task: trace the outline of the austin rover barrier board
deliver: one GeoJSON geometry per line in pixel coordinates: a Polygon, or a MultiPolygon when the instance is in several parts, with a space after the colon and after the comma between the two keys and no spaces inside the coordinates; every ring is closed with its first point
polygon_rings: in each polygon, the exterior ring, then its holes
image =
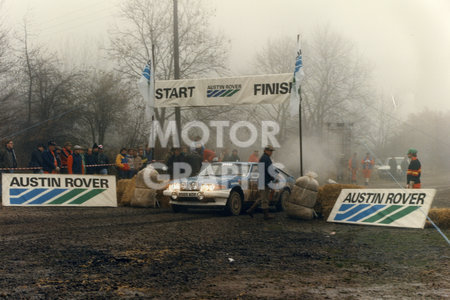
{"type": "Polygon", "coordinates": [[[79,206],[102,207],[117,207],[116,188],[116,180],[114,176],[74,175],[50,174],[14,174],[2,173],[2,197],[4,206],[79,206]]]}
{"type": "Polygon", "coordinates": [[[340,194],[327,221],[332,222],[354,224],[398,227],[415,228],[423,228],[425,224],[427,214],[430,208],[436,192],[436,189],[343,189],[340,194]]]}

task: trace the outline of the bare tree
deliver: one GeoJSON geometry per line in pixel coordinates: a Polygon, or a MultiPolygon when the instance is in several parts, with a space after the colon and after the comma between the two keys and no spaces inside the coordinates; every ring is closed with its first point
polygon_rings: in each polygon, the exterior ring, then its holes
{"type": "Polygon", "coordinates": [[[368,102],[372,95],[370,74],[371,70],[357,53],[352,43],[341,36],[331,31],[329,27],[322,27],[315,33],[314,37],[309,43],[305,43],[304,62],[306,76],[302,84],[302,93],[306,130],[320,135],[323,131],[326,122],[336,122],[355,119],[365,112],[364,105],[368,102]]]}
{"type": "Polygon", "coordinates": [[[0,1],[0,75],[4,73],[8,70],[8,65],[9,67],[8,61],[5,59],[8,53],[9,47],[10,49],[9,38],[9,31],[4,24],[3,14],[1,13],[3,9],[4,1],[2,1],[4,0],[0,1]]]}
{"type": "Polygon", "coordinates": [[[105,137],[109,130],[113,128],[115,124],[119,124],[126,121],[128,114],[124,108],[128,106],[130,99],[130,93],[126,85],[123,84],[121,77],[113,72],[103,72],[93,72],[87,78],[88,82],[85,82],[86,89],[83,98],[83,113],[82,117],[89,128],[92,143],[97,142],[101,144],[105,144],[105,137]]]}
{"type": "MultiPolygon", "coordinates": [[[[111,46],[108,53],[118,62],[117,70],[127,75],[130,81],[135,82],[140,75],[145,62],[152,57],[152,44],[155,48],[155,68],[159,79],[173,79],[173,37],[172,13],[172,1],[166,0],[132,0],[126,2],[121,6],[120,15],[122,22],[110,31],[111,35],[111,46]]],[[[221,74],[226,71],[225,63],[227,56],[227,48],[222,35],[211,32],[209,28],[209,11],[205,10],[199,1],[194,0],[182,3],[179,18],[180,71],[181,78],[191,78],[213,73],[221,74]]]]}
{"type": "MultiPolygon", "coordinates": [[[[256,55],[253,65],[258,74],[266,74],[293,73],[295,60],[296,46],[295,39],[286,37],[281,37],[276,39],[272,39],[268,41],[266,46],[261,49],[256,55]]],[[[289,132],[293,133],[297,131],[297,126],[288,127],[288,121],[291,119],[289,109],[289,102],[287,101],[278,105],[262,105],[253,109],[254,111],[253,115],[257,118],[269,119],[277,122],[280,126],[280,139],[283,140],[289,132]]]]}
{"type": "MultiPolygon", "coordinates": [[[[117,63],[116,70],[124,74],[126,79],[134,86],[140,76],[145,63],[152,55],[152,45],[155,49],[154,58],[155,72],[157,79],[164,80],[174,79],[173,30],[172,8],[173,0],[131,0],[123,3],[120,12],[120,24],[111,29],[111,46],[108,50],[109,54],[117,63]]],[[[211,13],[197,0],[180,2],[179,13],[179,42],[180,78],[190,78],[204,76],[208,76],[212,74],[224,74],[227,70],[225,66],[228,48],[223,35],[211,32],[209,25],[209,17],[211,13]]],[[[156,117],[162,124],[174,114],[167,109],[156,109],[156,117]]],[[[135,124],[134,129],[144,128],[143,124],[135,124]]],[[[138,122],[142,122],[144,118],[133,118],[138,122]]],[[[134,103],[135,108],[144,104],[134,103]]],[[[136,134],[130,132],[129,137],[136,134]]]]}
{"type": "MultiPolygon", "coordinates": [[[[4,1],[0,1],[0,104],[4,104],[11,99],[14,93],[12,89],[8,88],[11,77],[7,75],[12,65],[11,53],[10,48],[10,39],[9,30],[4,23],[2,11],[3,9],[4,1]]],[[[4,121],[3,115],[2,120],[4,121]]]]}

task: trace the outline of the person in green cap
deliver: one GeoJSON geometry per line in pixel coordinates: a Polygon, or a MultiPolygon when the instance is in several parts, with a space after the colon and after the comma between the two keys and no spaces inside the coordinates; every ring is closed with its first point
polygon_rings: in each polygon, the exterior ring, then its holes
{"type": "Polygon", "coordinates": [[[421,175],[421,164],[417,157],[417,150],[413,148],[409,149],[407,154],[410,159],[410,161],[407,172],[407,188],[418,189],[422,188],[421,187],[421,183],[420,179],[421,175]]]}

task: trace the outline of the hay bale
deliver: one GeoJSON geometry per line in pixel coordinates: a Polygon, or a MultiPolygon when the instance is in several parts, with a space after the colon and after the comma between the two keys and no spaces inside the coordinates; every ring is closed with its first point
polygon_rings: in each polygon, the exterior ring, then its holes
{"type": "MultiPolygon", "coordinates": [[[[429,211],[428,215],[431,220],[439,227],[442,229],[446,229],[450,228],[450,208],[431,208],[429,211]]],[[[433,227],[431,223],[428,220],[425,227],[430,228],[428,227],[433,227]]]]}
{"type": "Polygon", "coordinates": [[[318,189],[317,201],[315,207],[314,205],[314,210],[320,215],[327,219],[342,189],[361,189],[364,187],[350,184],[328,184],[323,186],[318,189]]]}
{"type": "Polygon", "coordinates": [[[296,179],[295,185],[299,187],[313,191],[318,191],[319,185],[318,181],[315,179],[317,176],[318,175],[313,172],[309,172],[304,176],[300,177],[296,179]]]}
{"type": "Polygon", "coordinates": [[[130,181],[127,179],[122,179],[117,182],[116,190],[117,198],[119,202],[123,195],[126,187],[126,181],[130,181]]]}
{"type": "Polygon", "coordinates": [[[171,197],[165,196],[163,194],[163,190],[165,189],[161,189],[156,191],[156,198],[159,202],[160,208],[166,209],[170,209],[171,207],[171,205],[169,203],[171,199],[169,198],[171,197]]]}
{"type": "Polygon", "coordinates": [[[148,188],[146,184],[145,183],[144,175],[144,170],[142,170],[138,172],[136,176],[136,184],[135,182],[136,188],[148,188]]]}
{"type": "Polygon", "coordinates": [[[149,186],[148,184],[154,183],[156,184],[164,182],[158,179],[159,174],[157,170],[156,170],[151,166],[147,166],[147,167],[137,173],[136,178],[136,187],[143,188],[154,188],[154,186],[149,186]]]}
{"type": "Polygon", "coordinates": [[[151,189],[146,188],[142,188],[136,187],[134,191],[134,194],[131,200],[130,205],[130,206],[135,207],[155,207],[156,197],[156,191],[151,189]]]}
{"type": "Polygon", "coordinates": [[[129,206],[131,202],[131,200],[134,194],[135,186],[136,176],[131,179],[125,180],[123,180],[124,189],[123,193],[119,199],[118,197],[118,202],[119,206],[129,206]]]}
{"type": "Polygon", "coordinates": [[[289,217],[297,219],[310,220],[314,218],[314,210],[310,208],[304,207],[300,205],[295,204],[288,202],[286,202],[286,212],[289,217]]]}
{"type": "Polygon", "coordinates": [[[317,196],[317,192],[295,186],[294,186],[291,192],[291,194],[288,200],[286,201],[288,202],[306,207],[310,208],[314,208],[314,207],[316,203],[317,196]]]}

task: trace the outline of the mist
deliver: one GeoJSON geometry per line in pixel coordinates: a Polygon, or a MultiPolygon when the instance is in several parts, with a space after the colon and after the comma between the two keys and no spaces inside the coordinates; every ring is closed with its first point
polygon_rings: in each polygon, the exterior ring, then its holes
{"type": "MultiPolygon", "coordinates": [[[[429,170],[448,168],[438,159],[450,153],[450,147],[442,138],[448,127],[446,120],[450,104],[450,2],[443,0],[356,1],[337,2],[329,0],[309,1],[282,0],[246,1],[193,0],[181,1],[182,25],[189,27],[189,9],[206,16],[195,25],[201,32],[193,46],[214,42],[218,51],[200,62],[203,66],[188,75],[196,78],[229,75],[262,74],[261,62],[273,60],[268,54],[259,61],[255,58],[269,48],[270,42],[277,43],[284,39],[294,46],[297,34],[301,35],[306,77],[302,89],[304,105],[303,172],[316,171],[322,180],[335,177],[341,156],[347,159],[351,152],[365,153],[369,151],[381,161],[391,156],[403,156],[410,147],[417,147],[429,170]],[[325,58],[319,55],[321,45],[316,43],[323,28],[329,30],[329,41],[341,41],[335,45],[338,51],[327,66],[334,68],[335,82],[345,78],[354,80],[361,89],[355,92],[347,86],[331,86],[339,90],[327,98],[329,105],[313,107],[323,100],[315,81],[324,82],[317,65],[325,58]],[[349,149],[342,149],[330,142],[334,134],[325,127],[330,122],[353,124],[349,149]],[[340,65],[358,68],[344,70],[340,65]],[[339,72],[349,74],[339,78],[339,72]]],[[[124,17],[123,10],[126,3],[122,1],[98,1],[6,0],[1,8],[1,29],[8,33],[9,52],[6,58],[23,57],[24,23],[28,30],[29,47],[46,56],[44,61],[51,61],[53,67],[66,76],[76,78],[89,78],[89,72],[114,73],[130,97],[126,105],[126,114],[105,132],[112,146],[145,144],[147,128],[141,119],[142,104],[135,87],[145,55],[140,44],[132,42],[128,48],[118,49],[114,47],[126,41],[127,34],[118,37],[118,31],[133,28],[133,21],[124,17]],[[119,57],[124,49],[133,52],[119,57]],[[134,56],[131,61],[127,55],[134,56]]],[[[273,156],[294,174],[299,174],[299,150],[298,119],[289,117],[288,107],[268,107],[263,109],[247,108],[199,111],[183,110],[183,123],[197,119],[204,121],[217,118],[235,121],[249,118],[257,125],[260,120],[274,120],[282,125],[281,146],[273,156]]],[[[16,101],[10,106],[21,112],[27,83],[7,72],[1,74],[5,86],[11,86],[10,82],[22,83],[14,87],[16,101]]],[[[171,54],[158,58],[159,79],[172,79],[171,54]]],[[[286,64],[283,68],[267,70],[263,73],[292,72],[295,48],[279,54],[286,64]]],[[[81,131],[72,137],[83,143],[90,143],[93,138],[85,125],[75,125],[81,131]]],[[[79,82],[74,80],[80,86],[69,88],[67,106],[87,97],[71,94],[86,88],[79,82]]],[[[3,128],[3,135],[24,130],[24,123],[3,128]]],[[[148,1],[156,11],[164,5],[170,6],[171,1],[148,1]]],[[[170,50],[171,29],[164,32],[165,49],[170,50]]],[[[239,149],[244,161],[258,145],[247,149],[239,149]]],[[[170,9],[160,13],[161,20],[170,21],[170,9]]],[[[173,111],[167,110],[161,117],[168,119],[173,118],[173,111]]],[[[14,74],[24,74],[19,63],[14,74]]],[[[186,52],[184,58],[189,58],[193,52],[186,52]]],[[[55,135],[59,132],[47,131],[55,135]]]]}

